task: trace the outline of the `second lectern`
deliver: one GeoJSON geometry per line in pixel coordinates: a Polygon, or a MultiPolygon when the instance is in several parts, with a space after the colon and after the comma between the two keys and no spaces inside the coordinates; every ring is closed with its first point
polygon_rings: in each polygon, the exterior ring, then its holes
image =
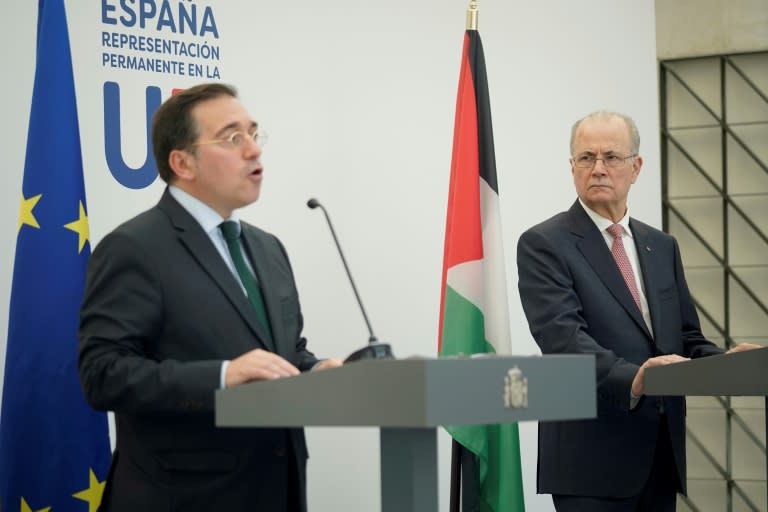
{"type": "MultiPolygon", "coordinates": [[[[768,435],[768,370],[768,348],[707,357],[680,363],[650,368],[646,368],[645,385],[646,394],[662,396],[676,395],[687,396],[753,396],[764,397],[765,401],[766,435],[768,435]]],[[[766,461],[766,472],[768,475],[768,455],[766,461]]]]}

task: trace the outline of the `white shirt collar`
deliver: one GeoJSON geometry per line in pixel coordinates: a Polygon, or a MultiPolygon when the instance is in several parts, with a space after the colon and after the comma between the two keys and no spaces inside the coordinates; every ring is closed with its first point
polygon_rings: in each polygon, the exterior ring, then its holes
{"type": "Polygon", "coordinates": [[[215,210],[205,203],[183,190],[173,185],[169,185],[169,192],[180,204],[201,226],[206,233],[210,233],[218,228],[221,223],[226,220],[230,220],[236,222],[240,230],[240,221],[236,212],[233,211],[232,215],[227,219],[223,219],[215,210]]]}
{"type": "Polygon", "coordinates": [[[626,236],[633,238],[633,235],[629,227],[629,211],[628,207],[623,218],[615,223],[612,220],[602,216],[590,208],[579,198],[579,201],[582,207],[601,233],[605,232],[607,228],[614,224],[619,224],[623,229],[626,236]]]}

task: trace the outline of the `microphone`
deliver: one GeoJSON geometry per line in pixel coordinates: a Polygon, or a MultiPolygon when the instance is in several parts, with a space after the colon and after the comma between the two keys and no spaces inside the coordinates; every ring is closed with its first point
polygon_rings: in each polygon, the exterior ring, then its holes
{"type": "Polygon", "coordinates": [[[393,359],[394,355],[389,344],[379,342],[374,333],[346,260],[329,216],[324,206],[316,198],[312,198],[307,201],[307,206],[311,209],[315,209],[319,207],[322,211],[329,227],[336,246],[350,283],[367,327],[369,334],[368,345],[354,352],[344,360],[344,364],[367,359],[393,359]]]}

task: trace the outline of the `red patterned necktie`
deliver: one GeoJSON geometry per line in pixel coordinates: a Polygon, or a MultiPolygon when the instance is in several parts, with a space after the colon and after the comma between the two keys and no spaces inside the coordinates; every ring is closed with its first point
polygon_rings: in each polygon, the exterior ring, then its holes
{"type": "Polygon", "coordinates": [[[639,310],[642,311],[639,293],[632,268],[631,264],[625,250],[622,238],[623,232],[622,226],[618,224],[614,224],[605,229],[613,238],[613,243],[611,247],[611,252],[616,263],[620,271],[639,310]]]}

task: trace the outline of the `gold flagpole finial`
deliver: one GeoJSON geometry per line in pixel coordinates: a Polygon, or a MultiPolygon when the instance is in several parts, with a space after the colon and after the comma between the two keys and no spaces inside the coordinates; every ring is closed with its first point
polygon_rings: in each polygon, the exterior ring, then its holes
{"type": "Polygon", "coordinates": [[[477,0],[471,0],[467,12],[467,21],[466,26],[467,30],[477,30],[478,21],[477,0]]]}

